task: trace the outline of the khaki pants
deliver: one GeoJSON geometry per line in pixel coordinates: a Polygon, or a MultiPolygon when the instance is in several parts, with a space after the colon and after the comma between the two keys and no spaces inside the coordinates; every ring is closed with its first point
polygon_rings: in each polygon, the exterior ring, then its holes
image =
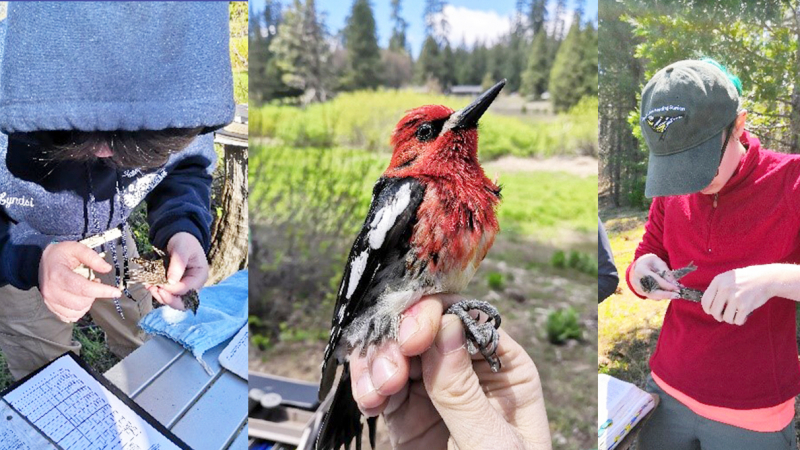
{"type": "MultiPolygon", "coordinates": [[[[15,379],[19,379],[45,365],[65,352],[70,351],[80,355],[81,344],[72,337],[73,324],[60,321],[45,305],[39,290],[35,288],[26,291],[7,285],[0,288],[0,346],[12,375],[15,379]]],[[[125,317],[124,321],[117,312],[112,299],[97,299],[90,310],[93,321],[105,331],[108,346],[112,353],[122,359],[144,343],[146,335],[138,326],[138,321],[152,309],[151,295],[141,284],[130,285],[129,291],[137,302],[123,295],[119,300],[125,317]]],[[[114,285],[115,272],[113,268],[109,274],[97,274],[99,279],[105,284],[114,285]]],[[[128,234],[127,238],[129,257],[138,255],[133,238],[128,234]]],[[[118,260],[122,266],[122,249],[119,240],[116,244],[118,260]]],[[[113,266],[111,251],[107,249],[105,259],[113,266]]]]}

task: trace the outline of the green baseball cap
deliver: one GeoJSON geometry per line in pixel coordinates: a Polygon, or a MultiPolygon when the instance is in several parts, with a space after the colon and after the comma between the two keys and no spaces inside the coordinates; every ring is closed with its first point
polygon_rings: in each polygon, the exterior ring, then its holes
{"type": "Polygon", "coordinates": [[[640,126],[647,145],[650,151],[645,190],[646,197],[679,195],[697,192],[708,186],[716,174],[720,163],[723,131],[736,119],[739,106],[739,96],[735,85],[719,67],[707,62],[695,60],[685,60],[671,64],[657,72],[645,87],[642,93],[640,126]]]}

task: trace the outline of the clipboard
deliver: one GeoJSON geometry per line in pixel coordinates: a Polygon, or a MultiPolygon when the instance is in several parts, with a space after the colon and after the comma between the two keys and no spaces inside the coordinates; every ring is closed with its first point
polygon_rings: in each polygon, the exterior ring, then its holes
{"type": "Polygon", "coordinates": [[[11,385],[0,393],[3,402],[9,406],[52,443],[57,448],[67,450],[113,449],[126,450],[138,449],[145,450],[193,450],[103,376],[95,371],[83,360],[71,352],[67,352],[50,363],[11,385]]]}

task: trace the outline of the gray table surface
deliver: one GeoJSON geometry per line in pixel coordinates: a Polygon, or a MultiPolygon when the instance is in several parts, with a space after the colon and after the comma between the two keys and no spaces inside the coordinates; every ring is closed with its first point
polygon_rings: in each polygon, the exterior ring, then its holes
{"type": "Polygon", "coordinates": [[[191,353],[179,345],[157,335],[105,373],[106,377],[144,409],[187,444],[197,450],[218,450],[222,449],[243,450],[247,449],[247,408],[248,386],[246,381],[220,366],[218,359],[229,340],[204,353],[203,359],[213,372],[210,376],[191,353]]]}

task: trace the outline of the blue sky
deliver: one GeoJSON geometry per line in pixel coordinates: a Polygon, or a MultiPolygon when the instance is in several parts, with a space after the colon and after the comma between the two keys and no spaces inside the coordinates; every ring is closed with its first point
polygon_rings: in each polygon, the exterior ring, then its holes
{"type": "MultiPolygon", "coordinates": [[[[450,24],[450,42],[457,44],[464,40],[469,44],[477,38],[490,41],[508,30],[510,19],[515,7],[516,0],[461,0],[457,1],[449,1],[446,11],[450,24]]],[[[424,39],[424,26],[422,15],[425,0],[403,0],[402,5],[402,15],[408,23],[407,35],[414,55],[418,54],[424,39]]],[[[329,32],[335,33],[343,28],[352,5],[352,0],[317,0],[317,9],[325,15],[325,21],[329,32]]],[[[372,5],[376,21],[379,43],[382,47],[386,47],[391,33],[390,0],[370,0],[372,5]]],[[[596,22],[597,12],[597,0],[586,0],[585,17],[596,22]]],[[[254,10],[259,11],[264,8],[265,0],[250,0],[254,10]]],[[[548,0],[548,11],[552,13],[555,7],[555,0],[548,0]]],[[[568,8],[573,8],[574,4],[573,0],[568,0],[568,8]]],[[[282,0],[284,6],[293,0],[282,0]]]]}

